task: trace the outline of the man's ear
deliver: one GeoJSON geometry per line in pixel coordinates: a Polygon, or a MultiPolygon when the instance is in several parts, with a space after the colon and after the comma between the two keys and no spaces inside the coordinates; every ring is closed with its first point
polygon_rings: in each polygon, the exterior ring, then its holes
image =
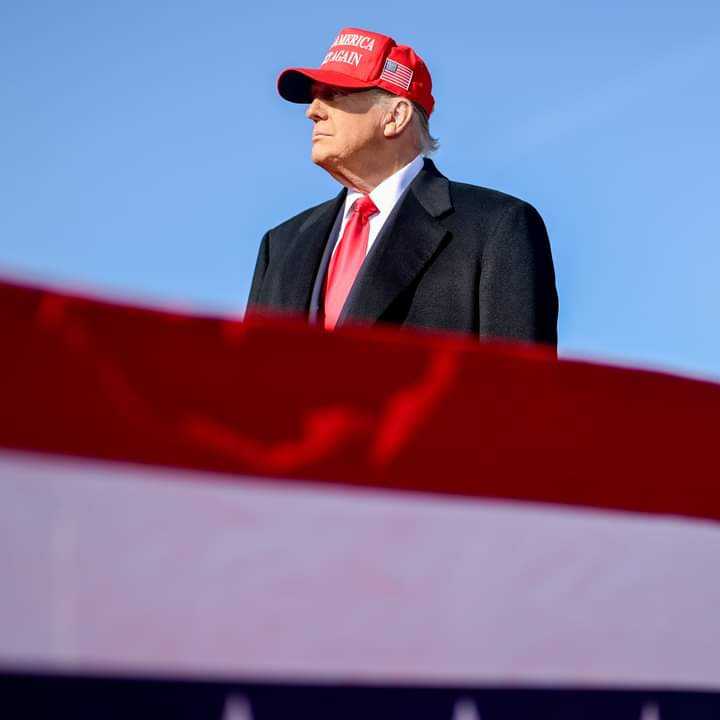
{"type": "Polygon", "coordinates": [[[393,103],[392,107],[388,111],[386,115],[386,120],[383,128],[384,136],[388,138],[399,136],[410,123],[414,110],[411,102],[406,99],[402,98],[393,103]]]}

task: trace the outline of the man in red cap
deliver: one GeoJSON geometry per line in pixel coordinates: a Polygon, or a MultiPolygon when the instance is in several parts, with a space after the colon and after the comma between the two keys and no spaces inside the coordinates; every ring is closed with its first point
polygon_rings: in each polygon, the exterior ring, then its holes
{"type": "Polygon", "coordinates": [[[336,36],[319,68],[289,68],[278,77],[279,95],[292,102],[308,104],[306,115],[313,123],[312,160],[344,186],[336,198],[302,212],[266,233],[262,239],[248,303],[249,311],[269,309],[301,314],[330,330],[344,323],[388,323],[411,327],[460,331],[480,336],[557,344],[557,298],[551,253],[545,227],[539,213],[525,202],[490,189],[448,181],[427,157],[438,145],[429,132],[428,120],[434,109],[430,72],[411,47],[398,45],[392,38],[362,29],[345,28],[336,36]]]}

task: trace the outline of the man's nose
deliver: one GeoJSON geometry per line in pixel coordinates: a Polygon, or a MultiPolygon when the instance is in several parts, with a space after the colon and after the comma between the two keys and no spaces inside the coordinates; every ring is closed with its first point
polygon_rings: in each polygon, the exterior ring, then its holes
{"type": "Polygon", "coordinates": [[[327,118],[327,114],[322,102],[318,98],[314,98],[308,107],[305,114],[308,119],[315,121],[322,120],[327,118]]]}

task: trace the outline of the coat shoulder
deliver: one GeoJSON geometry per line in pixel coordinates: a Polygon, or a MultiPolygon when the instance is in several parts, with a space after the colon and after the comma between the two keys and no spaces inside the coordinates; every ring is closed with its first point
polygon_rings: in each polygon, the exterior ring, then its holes
{"type": "Polygon", "coordinates": [[[531,204],[522,199],[495,189],[454,181],[449,181],[450,192],[454,208],[459,211],[468,210],[478,212],[484,212],[493,215],[503,214],[514,209],[537,212],[531,204]]]}

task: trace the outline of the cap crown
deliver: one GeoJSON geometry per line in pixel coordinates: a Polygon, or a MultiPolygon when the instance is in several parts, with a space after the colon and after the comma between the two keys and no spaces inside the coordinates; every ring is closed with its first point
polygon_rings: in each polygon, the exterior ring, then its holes
{"type": "Polygon", "coordinates": [[[379,77],[384,60],[392,47],[397,43],[390,37],[364,30],[353,28],[344,28],[338,34],[331,45],[320,66],[324,70],[328,70],[350,75],[361,80],[371,81],[379,77]]]}
{"type": "Polygon", "coordinates": [[[397,44],[392,37],[359,28],[347,27],[338,33],[324,56],[319,68],[289,67],[278,76],[278,90],[281,96],[292,102],[307,103],[312,101],[312,83],[320,82],[340,88],[355,89],[378,87],[416,102],[430,115],[434,107],[431,76],[424,62],[411,47],[397,44]]]}

